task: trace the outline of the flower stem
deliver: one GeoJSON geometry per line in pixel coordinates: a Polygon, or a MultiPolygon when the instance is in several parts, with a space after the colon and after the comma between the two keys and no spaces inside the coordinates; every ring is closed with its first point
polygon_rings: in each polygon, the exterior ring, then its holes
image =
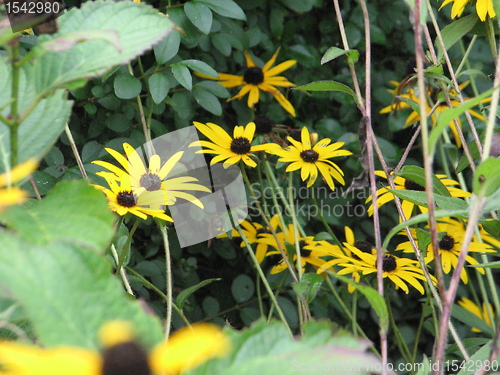
{"type": "Polygon", "coordinates": [[[11,98],[12,96],[10,118],[11,122],[9,127],[10,133],[10,165],[13,169],[18,163],[18,128],[20,124],[18,111],[19,89],[20,72],[19,59],[19,45],[18,40],[16,37],[9,45],[9,55],[11,63],[12,72],[11,73],[12,84],[11,89],[11,98]]]}
{"type": "Polygon", "coordinates": [[[170,334],[172,315],[173,302],[172,279],[171,263],[171,259],[167,229],[165,225],[161,225],[160,228],[164,244],[165,253],[166,271],[166,309],[165,332],[165,336],[167,340],[170,334]]]}

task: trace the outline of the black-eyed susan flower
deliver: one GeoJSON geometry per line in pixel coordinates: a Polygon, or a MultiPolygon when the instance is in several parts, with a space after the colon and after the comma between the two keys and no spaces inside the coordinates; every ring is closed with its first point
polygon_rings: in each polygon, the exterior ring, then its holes
{"type": "MultiPolygon", "coordinates": [[[[481,21],[485,21],[487,17],[494,18],[496,15],[493,5],[493,0],[475,0],[476,10],[477,14],[481,21]]],[[[445,0],[439,9],[443,7],[448,4],[453,3],[451,11],[451,17],[453,18],[460,17],[464,11],[467,4],[473,2],[470,0],[445,0]]]]}
{"type": "MultiPolygon", "coordinates": [[[[464,224],[455,219],[449,218],[448,220],[440,221],[436,223],[438,235],[439,254],[443,272],[448,275],[452,268],[456,268],[465,232],[464,224]]],[[[480,253],[495,252],[490,245],[485,243],[471,241],[466,251],[480,253]]],[[[411,242],[407,241],[399,244],[396,250],[402,250],[406,252],[414,252],[411,242]]],[[[426,264],[431,263],[434,259],[434,252],[431,245],[429,245],[424,259],[426,264]]],[[[473,256],[467,255],[465,259],[468,264],[475,265],[480,264],[473,256]]],[[[460,275],[461,279],[465,284],[468,283],[468,275],[466,269],[463,268],[460,275]]],[[[484,275],[484,269],[480,267],[474,268],[484,275]]],[[[416,234],[413,230],[412,232],[416,239],[416,234]]]]}
{"type": "MultiPolygon", "coordinates": [[[[397,288],[401,288],[405,293],[409,293],[409,289],[407,283],[415,288],[422,294],[424,294],[424,289],[421,283],[425,278],[423,271],[417,262],[407,258],[402,258],[389,254],[384,254],[382,264],[383,278],[387,278],[395,284],[397,288]]],[[[339,263],[338,266],[342,268],[338,272],[339,275],[358,274],[365,275],[372,274],[377,272],[377,255],[365,252],[355,247],[350,247],[352,254],[357,256],[357,259],[353,257],[347,263],[339,263]]]]}
{"type": "Polygon", "coordinates": [[[312,186],[318,177],[318,171],[326,181],[331,190],[335,190],[335,185],[333,179],[344,185],[345,183],[343,176],[344,172],[334,163],[329,159],[342,156],[347,156],[353,154],[349,151],[340,149],[344,144],[343,142],[338,142],[331,144],[331,139],[327,138],[321,140],[312,146],[309,131],[305,126],[301,131],[301,143],[288,135],[287,140],[292,144],[284,149],[274,144],[267,144],[263,146],[268,153],[280,156],[279,162],[290,163],[286,169],[286,173],[301,169],[301,177],[303,181],[308,180],[307,187],[312,186]]]}
{"type": "Polygon", "coordinates": [[[131,191],[138,197],[144,192],[163,192],[153,195],[157,197],[161,195],[164,197],[163,205],[171,205],[175,204],[178,198],[187,200],[203,209],[202,203],[194,196],[185,191],[195,191],[212,192],[209,188],[200,184],[197,184],[198,180],[190,176],[183,176],[166,179],[168,175],[182,156],[184,152],[180,151],[171,156],[162,166],[160,155],[155,154],[151,156],[147,167],[138,151],[129,144],[124,142],[123,147],[126,155],[124,156],[115,150],[107,147],[106,151],[116,159],[123,169],[105,161],[93,161],[92,163],[106,168],[109,172],[98,172],[96,174],[108,180],[113,179],[131,187],[131,191]]]}
{"type": "MultiPolygon", "coordinates": [[[[356,240],[353,232],[349,227],[344,226],[346,242],[343,242],[344,247],[341,251],[337,246],[322,240],[322,246],[327,246],[332,253],[335,254],[334,258],[324,263],[322,267],[317,270],[317,273],[321,273],[341,263],[349,262],[351,258],[360,260],[352,248],[354,248],[366,253],[372,254],[376,254],[376,250],[370,242],[363,240],[356,240]]],[[[360,272],[352,272],[351,275],[354,281],[358,283],[360,282],[361,276],[360,272]]],[[[348,290],[351,294],[355,289],[353,285],[349,284],[348,286],[348,290]]]]}
{"type": "MultiPolygon", "coordinates": [[[[482,306],[479,306],[470,299],[463,297],[458,301],[458,305],[470,312],[482,320],[490,327],[492,327],[491,317],[494,317],[493,308],[491,304],[482,303],[482,306]]],[[[482,332],[478,328],[472,327],[472,331],[477,332],[482,332]]]]}
{"type": "MultiPolygon", "coordinates": [[[[240,223],[241,230],[247,239],[249,245],[256,244],[256,250],[255,254],[257,259],[259,263],[262,263],[268,251],[269,246],[267,241],[262,242],[262,238],[264,234],[272,234],[271,228],[263,225],[257,222],[252,222],[245,220],[240,223]]],[[[279,215],[274,215],[269,222],[271,226],[275,233],[278,229],[279,225],[279,215]]],[[[231,233],[232,237],[240,237],[239,232],[234,228],[231,233]]],[[[219,238],[224,238],[228,237],[226,233],[224,233],[216,237],[219,238]]],[[[246,246],[243,240],[240,245],[242,247],[246,246]]]]}
{"type": "Polygon", "coordinates": [[[247,106],[253,109],[260,99],[260,90],[271,93],[283,108],[294,117],[296,115],[294,107],[276,87],[291,87],[296,86],[284,77],[278,75],[296,64],[296,60],[288,60],[273,67],[279,52],[279,48],[267,63],[261,68],[257,66],[249,54],[245,51],[245,56],[247,68],[242,76],[230,74],[219,73],[219,78],[198,74],[201,77],[218,81],[218,83],[227,88],[242,86],[238,94],[228,100],[241,99],[248,94],[247,106]]]}
{"type": "MultiPolygon", "coordinates": [[[[414,88],[396,81],[389,82],[396,87],[392,90],[389,90],[394,96],[403,97],[418,103],[419,99],[418,95],[414,88]]],[[[397,111],[410,108],[409,104],[398,100],[381,110],[380,113],[389,113],[393,111],[397,111]]],[[[438,91],[429,87],[427,88],[426,112],[429,113],[434,105],[438,95],[438,91]]],[[[444,110],[449,108],[446,102],[443,101],[438,104],[431,116],[432,125],[436,125],[440,113],[444,110]]],[[[421,120],[418,112],[412,110],[405,121],[405,126],[410,126],[421,120]]],[[[457,146],[461,147],[461,141],[454,121],[450,121],[448,125],[455,139],[457,146]]],[[[451,107],[457,107],[461,105],[461,102],[457,99],[458,97],[457,91],[453,89],[449,93],[451,107]]],[[[484,116],[477,112],[469,108],[468,112],[473,116],[482,121],[485,121],[484,116]]],[[[459,85],[461,91],[467,86],[469,82],[465,82],[459,85]]],[[[488,102],[491,98],[487,98],[481,102],[483,103],[488,102]]],[[[460,127],[462,126],[459,118],[456,119],[460,127]]],[[[465,102],[471,98],[464,98],[465,102]]]]}
{"type": "MultiPolygon", "coordinates": [[[[300,252],[301,267],[304,273],[307,264],[311,264],[316,269],[323,266],[326,261],[323,257],[330,257],[338,253],[336,251],[333,247],[332,249],[322,245],[322,241],[316,241],[313,236],[309,236],[303,237],[299,236],[298,241],[299,249],[295,250],[300,252]]],[[[266,255],[267,256],[281,255],[280,247],[287,255],[287,245],[295,246],[295,229],[293,224],[288,224],[286,232],[278,232],[276,235],[278,242],[276,240],[275,236],[269,233],[262,233],[260,242],[268,245],[274,248],[274,251],[268,251],[266,255]]],[[[287,269],[287,264],[282,258],[277,264],[273,266],[270,272],[271,274],[275,274],[287,269]]],[[[296,253],[293,257],[293,261],[297,261],[297,256],[296,253]]]]}
{"type": "Polygon", "coordinates": [[[155,217],[167,221],[174,221],[171,217],[165,214],[164,207],[166,200],[166,193],[162,190],[150,191],[144,190],[138,193],[134,192],[130,183],[130,179],[126,178],[121,181],[116,180],[108,176],[104,176],[109,187],[109,189],[99,185],[92,185],[96,188],[104,193],[108,199],[108,206],[119,215],[123,216],[130,213],[146,220],[148,216],[155,217]]]}
{"type": "Polygon", "coordinates": [[[38,164],[34,159],[30,159],[16,166],[11,170],[0,175],[0,212],[8,206],[22,203],[26,198],[26,193],[21,189],[12,185],[22,180],[31,174],[36,168],[38,164]]]}
{"type": "MultiPolygon", "coordinates": [[[[447,189],[452,197],[470,197],[471,193],[458,188],[453,185],[460,185],[457,181],[450,179],[444,174],[435,175],[443,184],[447,189]]],[[[394,178],[395,190],[412,191],[425,191],[426,188],[413,181],[396,175],[394,178]]],[[[389,190],[391,186],[385,186],[377,190],[377,204],[378,208],[387,203],[394,200],[394,194],[389,190]]],[[[411,217],[415,204],[407,200],[402,200],[402,207],[406,220],[411,217]]],[[[383,171],[375,171],[376,175],[385,179],[387,179],[387,174],[383,171]]],[[[373,215],[374,208],[372,203],[367,210],[369,215],[373,215]]],[[[418,206],[421,212],[427,212],[427,207],[418,206]]],[[[365,203],[369,203],[373,200],[371,196],[367,198],[365,203]]]]}
{"type": "Polygon", "coordinates": [[[99,334],[103,348],[102,352],[90,349],[66,346],[67,347],[42,348],[10,341],[0,341],[0,373],[7,375],[102,375],[129,374],[154,375],[166,374],[171,375],[177,375],[210,359],[226,354],[230,348],[230,341],[218,326],[207,324],[196,324],[191,327],[182,329],[176,332],[166,341],[159,344],[148,354],[136,339],[128,322],[114,321],[105,324],[99,334]]]}
{"type": "Polygon", "coordinates": [[[210,163],[213,164],[224,161],[224,166],[232,164],[236,164],[242,161],[249,166],[254,167],[258,164],[250,157],[253,152],[265,150],[267,145],[252,145],[256,127],[254,122],[248,123],[245,127],[241,126],[235,126],[232,138],[222,127],[213,123],[202,124],[198,122],[194,122],[195,127],[212,142],[202,140],[193,142],[190,146],[200,146],[204,148],[196,152],[215,154],[210,163]]]}

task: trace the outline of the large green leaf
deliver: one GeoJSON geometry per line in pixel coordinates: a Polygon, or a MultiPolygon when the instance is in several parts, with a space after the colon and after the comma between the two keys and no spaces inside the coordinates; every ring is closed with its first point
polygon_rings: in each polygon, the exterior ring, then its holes
{"type": "Polygon", "coordinates": [[[78,245],[61,242],[53,242],[44,246],[25,241],[11,234],[4,232],[0,234],[0,291],[21,304],[32,323],[41,344],[47,346],[70,345],[93,348],[98,348],[96,334],[100,326],[108,320],[119,319],[131,321],[135,325],[139,337],[149,346],[161,341],[162,335],[159,320],[143,310],[138,302],[127,298],[120,283],[112,273],[109,262],[103,257],[78,245]]]}
{"type": "Polygon", "coordinates": [[[112,238],[114,231],[113,226],[114,216],[107,206],[107,200],[103,194],[85,181],[69,181],[60,183],[53,188],[43,200],[30,202],[24,206],[13,206],[0,215],[0,220],[6,224],[8,228],[15,230],[23,239],[36,244],[49,244],[50,242],[63,239],[98,251],[103,250],[112,238]]]}
{"type": "Polygon", "coordinates": [[[186,374],[193,375],[208,375],[212,374],[227,375],[233,374],[246,375],[306,374],[357,374],[380,373],[382,366],[374,354],[366,352],[370,345],[368,341],[358,339],[345,332],[338,332],[334,334],[328,323],[311,321],[304,325],[304,336],[300,339],[291,337],[282,323],[273,321],[269,324],[262,320],[242,331],[226,330],[233,343],[233,351],[226,357],[213,360],[186,374]]]}
{"type": "Polygon", "coordinates": [[[95,77],[104,73],[114,66],[124,64],[143,53],[165,37],[173,29],[173,23],[166,17],[150,6],[131,2],[98,1],[84,2],[81,9],[74,8],[59,18],[59,32],[51,36],[45,35],[39,39],[41,43],[37,47],[39,56],[33,63],[33,78],[37,92],[41,94],[76,80],[95,77]],[[44,42],[53,45],[55,39],[64,40],[64,36],[69,33],[78,32],[81,38],[87,32],[93,33],[103,30],[114,30],[117,34],[120,48],[116,48],[118,43],[112,43],[101,38],[91,38],[75,45],[71,49],[58,52],[44,47],[44,42]]]}
{"type": "MultiPolygon", "coordinates": [[[[472,14],[461,18],[455,21],[444,27],[441,33],[445,48],[447,50],[468,33],[474,26],[479,20],[476,14],[472,14]]],[[[435,43],[438,49],[438,58],[441,59],[443,55],[443,50],[441,44],[437,38],[436,39],[435,43]]]]}
{"type": "MultiPolygon", "coordinates": [[[[23,162],[32,156],[40,160],[55,142],[63,130],[70,114],[72,101],[67,100],[67,93],[60,89],[35,104],[35,89],[29,73],[25,68],[20,70],[18,97],[18,112],[21,116],[30,105],[35,105],[29,114],[22,122],[18,130],[18,161],[23,162]]],[[[12,93],[11,69],[5,58],[0,58],[0,104],[0,113],[5,117],[9,116],[11,108],[10,104],[12,93]]],[[[10,151],[10,135],[8,126],[0,120],[0,152],[8,155],[10,151]]],[[[0,163],[0,173],[5,171],[4,157],[0,163]]]]}
{"type": "Polygon", "coordinates": [[[352,96],[358,105],[358,100],[356,95],[353,90],[349,87],[341,83],[334,81],[316,81],[306,84],[292,88],[297,90],[314,91],[335,91],[342,92],[348,94],[352,96]]]}

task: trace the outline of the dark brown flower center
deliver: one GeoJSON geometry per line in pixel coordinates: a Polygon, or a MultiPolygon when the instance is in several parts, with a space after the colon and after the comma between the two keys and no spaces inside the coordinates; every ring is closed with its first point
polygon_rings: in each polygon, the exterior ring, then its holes
{"type": "Polygon", "coordinates": [[[372,249],[372,245],[370,242],[366,241],[355,241],[353,245],[358,249],[365,253],[370,253],[371,255],[372,249]]]}
{"type": "Polygon", "coordinates": [[[245,72],[243,78],[244,80],[247,84],[258,85],[264,82],[264,74],[261,68],[257,67],[249,67],[245,72]]]}
{"type": "Polygon", "coordinates": [[[240,155],[244,155],[249,153],[251,149],[251,144],[249,140],[247,138],[243,137],[238,137],[233,139],[230,146],[230,150],[234,153],[240,155]]]}
{"type": "Polygon", "coordinates": [[[140,186],[145,188],[148,191],[153,191],[160,190],[161,188],[161,180],[157,174],[148,173],[141,176],[140,181],[140,186]]]}
{"type": "Polygon", "coordinates": [[[406,190],[423,191],[425,191],[425,188],[417,183],[413,181],[406,179],[405,178],[405,182],[404,186],[406,190]]]}
{"type": "Polygon", "coordinates": [[[262,234],[270,234],[271,232],[269,228],[260,228],[258,229],[257,230],[257,235],[262,234]]]}
{"type": "Polygon", "coordinates": [[[130,207],[134,207],[137,203],[137,199],[136,195],[131,192],[133,191],[122,191],[117,194],[117,202],[120,206],[130,208],[130,207]]]}
{"type": "Polygon", "coordinates": [[[315,151],[311,149],[312,150],[305,150],[300,153],[300,155],[304,162],[311,163],[313,163],[318,160],[319,156],[319,154],[315,151]]]}
{"type": "Polygon", "coordinates": [[[384,272],[390,272],[394,271],[397,267],[397,262],[395,257],[391,255],[384,255],[383,261],[382,264],[382,268],[384,272]]]}
{"type": "Polygon", "coordinates": [[[118,344],[106,349],[103,353],[103,360],[101,373],[104,375],[120,375],[124,374],[133,375],[150,375],[151,371],[148,362],[148,358],[146,353],[139,344],[132,342],[127,342],[118,344]]]}
{"type": "Polygon", "coordinates": [[[307,243],[304,241],[300,241],[299,244],[300,253],[301,257],[308,257],[311,255],[312,251],[313,250],[305,249],[304,250],[304,246],[307,246],[307,243]]]}
{"type": "Polygon", "coordinates": [[[440,249],[449,251],[452,250],[455,244],[455,239],[447,234],[446,233],[438,243],[438,245],[440,249]]]}
{"type": "Polygon", "coordinates": [[[266,134],[271,132],[274,126],[273,122],[268,116],[264,115],[257,115],[254,120],[254,122],[256,126],[256,133],[259,134],[266,134]]]}

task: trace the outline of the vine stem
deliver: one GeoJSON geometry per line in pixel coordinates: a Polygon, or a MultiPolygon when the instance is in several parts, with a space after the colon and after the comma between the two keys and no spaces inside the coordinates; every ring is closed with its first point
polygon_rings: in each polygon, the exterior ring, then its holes
{"type": "Polygon", "coordinates": [[[171,257],[166,225],[160,225],[160,230],[162,237],[164,245],[165,253],[166,275],[166,309],[165,332],[165,336],[167,340],[170,334],[171,324],[172,318],[173,300],[172,302],[173,294],[172,282],[171,257]]]}
{"type": "Polygon", "coordinates": [[[18,164],[18,129],[20,124],[18,111],[19,89],[20,72],[19,59],[19,43],[17,38],[14,38],[13,41],[9,42],[9,55],[12,69],[11,80],[12,78],[11,87],[11,95],[12,99],[11,103],[10,124],[9,128],[10,132],[10,165],[12,169],[18,164]]]}
{"type": "MultiPolygon", "coordinates": [[[[127,276],[124,268],[122,266],[120,269],[120,275],[125,288],[126,292],[131,295],[134,296],[134,294],[132,290],[127,276]]],[[[116,264],[118,265],[119,261],[119,259],[117,251],[114,244],[111,244],[111,252],[116,264]]]]}

